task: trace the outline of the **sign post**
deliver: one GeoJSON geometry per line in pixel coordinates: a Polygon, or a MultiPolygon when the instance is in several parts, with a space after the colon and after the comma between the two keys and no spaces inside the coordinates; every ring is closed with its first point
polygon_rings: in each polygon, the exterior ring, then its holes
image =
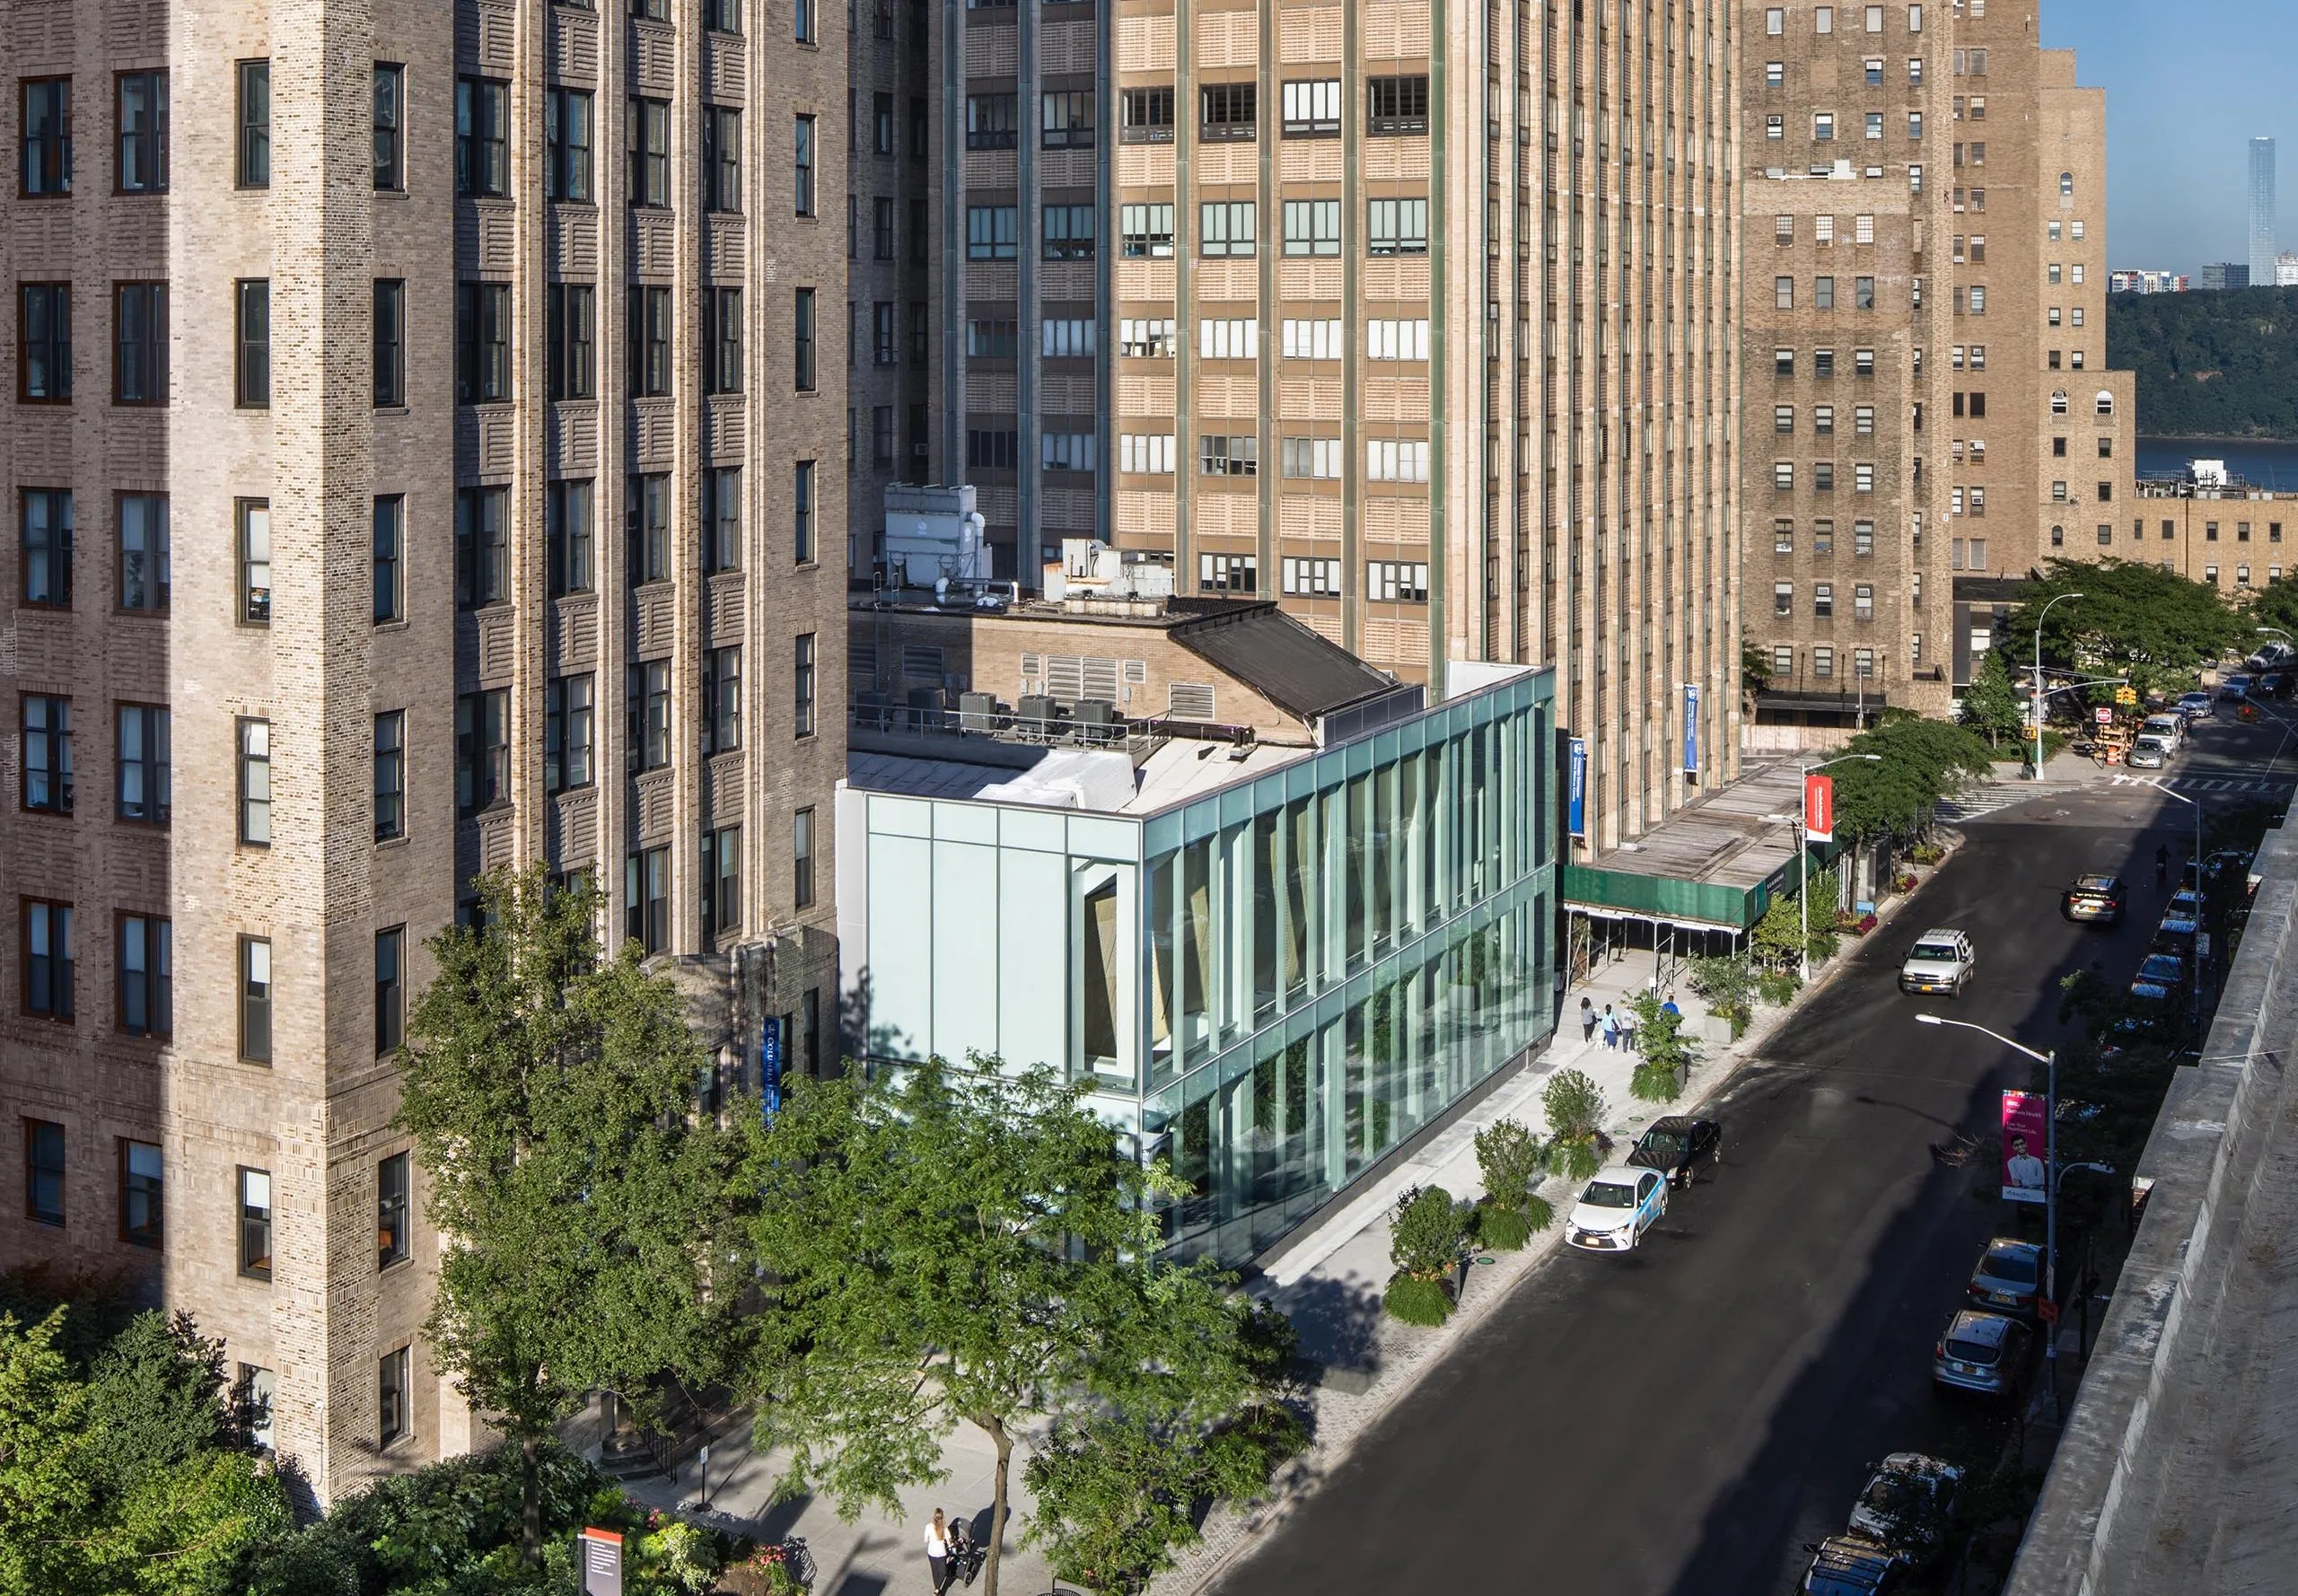
{"type": "Polygon", "coordinates": [[[2007,1089],[2001,1093],[2000,1131],[2003,1200],[2042,1205],[2047,1199],[2047,1165],[2043,1155],[2047,1141],[2046,1102],[2042,1095],[2007,1089]]]}
{"type": "Polygon", "coordinates": [[[624,1539],[621,1533],[589,1526],[578,1533],[576,1548],[583,1596],[622,1596],[624,1539]]]}
{"type": "Polygon", "coordinates": [[[1588,750],[1585,738],[1574,737],[1568,742],[1567,818],[1568,835],[1575,840],[1584,840],[1586,834],[1586,791],[1588,773],[1588,750]]]}
{"type": "Polygon", "coordinates": [[[782,1105],[782,1088],[784,1060],[783,1022],[779,1016],[767,1016],[761,1023],[760,1069],[760,1092],[763,1121],[769,1125],[782,1105]]]}

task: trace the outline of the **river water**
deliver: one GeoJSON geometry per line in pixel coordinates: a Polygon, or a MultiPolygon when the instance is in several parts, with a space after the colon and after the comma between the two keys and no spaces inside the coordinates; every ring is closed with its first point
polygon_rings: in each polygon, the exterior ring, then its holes
{"type": "Polygon", "coordinates": [[[2223,459],[2231,473],[2255,486],[2298,493],[2298,441],[2227,439],[2161,438],[2142,436],[2137,440],[2136,471],[2141,477],[2181,474],[2191,459],[2223,459]]]}

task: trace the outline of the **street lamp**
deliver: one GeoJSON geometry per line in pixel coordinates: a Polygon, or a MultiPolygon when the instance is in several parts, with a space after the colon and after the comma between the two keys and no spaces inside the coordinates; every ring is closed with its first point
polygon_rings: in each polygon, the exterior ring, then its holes
{"type": "MultiPolygon", "coordinates": [[[[2056,1287],[2057,1247],[2056,1241],[2059,1173],[2056,1155],[2056,1051],[2039,1052],[1986,1027],[1967,1022],[1948,1019],[1933,1012],[1915,1014],[1916,1022],[1935,1026],[1947,1026],[1976,1031],[2045,1065],[2047,1071],[2046,1197],[2046,1294],[2055,1316],[2058,1301],[2056,1287]]],[[[2046,1347],[2055,1413],[2058,1405],[2057,1368],[2057,1337],[2054,1317],[2046,1347]]]]}
{"type": "Polygon", "coordinates": [[[2038,617],[2034,646],[2033,713],[2035,753],[2034,763],[2034,779],[2039,782],[2043,779],[2043,760],[2042,740],[2045,699],[2040,646],[2044,621],[2050,609],[2058,602],[2086,597],[2079,592],[2057,595],[2047,602],[2038,617]]]}
{"type": "Polygon", "coordinates": [[[1870,754],[1849,754],[1816,764],[1802,767],[1802,786],[1801,818],[1798,829],[1799,855],[1801,863],[1799,895],[1802,935],[1799,943],[1799,980],[1808,986],[1810,976],[1808,948],[1809,935],[1808,885],[1809,881],[1809,776],[1837,764],[1855,761],[1881,762],[1881,756],[1870,754]]]}

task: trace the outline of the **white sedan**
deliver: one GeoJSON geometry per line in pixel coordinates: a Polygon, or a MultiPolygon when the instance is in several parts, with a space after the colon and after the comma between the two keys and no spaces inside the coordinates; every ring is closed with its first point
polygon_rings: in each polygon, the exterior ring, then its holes
{"type": "Polygon", "coordinates": [[[1635,1249],[1642,1234],[1667,1211],[1667,1181],[1657,1171],[1619,1164],[1601,1171],[1590,1181],[1571,1210],[1566,1232],[1567,1244],[1587,1250],[1626,1251],[1635,1249]]]}

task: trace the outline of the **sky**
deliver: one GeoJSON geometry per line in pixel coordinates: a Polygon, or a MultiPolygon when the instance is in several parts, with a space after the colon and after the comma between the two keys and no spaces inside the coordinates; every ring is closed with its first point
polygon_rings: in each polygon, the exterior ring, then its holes
{"type": "Polygon", "coordinates": [[[2248,143],[2252,136],[2274,136],[2277,157],[2277,248],[2298,248],[2298,0],[2040,0],[2045,47],[2076,50],[2078,82],[2108,92],[2109,268],[2158,268],[2197,275],[2205,261],[2247,261],[2248,143]]]}

